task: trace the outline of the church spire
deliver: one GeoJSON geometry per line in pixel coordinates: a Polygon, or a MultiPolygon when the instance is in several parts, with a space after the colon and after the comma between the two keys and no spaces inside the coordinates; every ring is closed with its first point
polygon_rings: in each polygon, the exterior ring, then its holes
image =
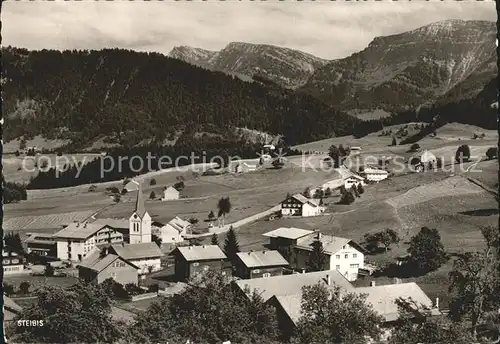
{"type": "Polygon", "coordinates": [[[134,181],[138,186],[137,199],[136,198],[135,212],[140,218],[144,218],[143,217],[146,212],[143,195],[142,191],[142,187],[141,183],[134,181]]]}

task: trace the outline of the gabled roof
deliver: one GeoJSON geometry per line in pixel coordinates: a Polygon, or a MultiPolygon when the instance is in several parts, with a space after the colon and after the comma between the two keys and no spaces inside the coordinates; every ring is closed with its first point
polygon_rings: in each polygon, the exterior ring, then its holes
{"type": "Polygon", "coordinates": [[[15,302],[10,298],[4,294],[3,297],[3,299],[4,307],[12,312],[17,313],[22,311],[22,307],[15,302]]]}
{"type": "Polygon", "coordinates": [[[53,234],[41,233],[29,233],[29,237],[23,241],[27,244],[46,244],[50,245],[51,244],[55,244],[56,242],[53,234]]]}
{"type": "Polygon", "coordinates": [[[172,186],[170,186],[166,188],[162,191],[165,193],[165,192],[169,192],[173,191],[174,193],[179,194],[179,191],[172,186]]]}
{"type": "Polygon", "coordinates": [[[218,245],[204,245],[202,246],[193,246],[177,247],[176,251],[177,251],[183,256],[186,261],[214,260],[219,259],[227,259],[227,257],[218,245]]]}
{"type": "Polygon", "coordinates": [[[117,255],[127,260],[141,259],[146,258],[158,258],[163,256],[163,253],[156,243],[152,242],[147,243],[129,244],[115,244],[110,246],[110,252],[113,252],[117,255]]]}
{"type": "Polygon", "coordinates": [[[241,252],[237,253],[237,255],[244,265],[249,268],[263,267],[274,266],[288,266],[289,264],[285,258],[277,251],[273,250],[268,251],[259,251],[241,252]]]}
{"type": "MultiPolygon", "coordinates": [[[[350,239],[321,234],[320,240],[323,246],[324,251],[328,254],[333,255],[342,249],[344,245],[348,244],[352,246],[364,254],[366,251],[365,249],[350,239]]],[[[316,236],[309,236],[298,240],[296,247],[307,250],[312,250],[312,243],[316,240],[316,236]]]]}
{"type": "Polygon", "coordinates": [[[256,289],[266,302],[268,300],[274,296],[282,296],[300,294],[302,293],[302,287],[312,285],[319,283],[327,283],[329,276],[332,288],[335,285],[345,290],[352,291],[355,289],[347,279],[340,273],[336,270],[323,271],[297,274],[286,275],[263,278],[259,278],[247,280],[238,280],[234,282],[240,290],[247,292],[247,288],[250,293],[256,289]]]}
{"type": "Polygon", "coordinates": [[[364,178],[358,175],[353,173],[354,174],[352,174],[345,178],[346,179],[352,178],[360,180],[364,180],[364,178]]]}
{"type": "MultiPolygon", "coordinates": [[[[369,287],[356,288],[356,292],[360,294],[367,294],[367,303],[371,304],[374,310],[382,316],[384,317],[385,321],[393,321],[398,319],[399,315],[398,307],[395,302],[400,297],[405,299],[410,298],[418,304],[421,304],[430,309],[433,308],[433,303],[430,299],[415,282],[410,283],[394,284],[369,287]]],[[[436,315],[440,314],[437,309],[433,309],[432,314],[436,315]]]]}
{"type": "Polygon", "coordinates": [[[180,233],[181,232],[188,227],[192,225],[191,224],[189,221],[184,220],[181,218],[177,216],[176,216],[165,225],[164,227],[169,226],[173,228],[179,232],[180,233]]]}
{"type": "Polygon", "coordinates": [[[292,195],[292,198],[303,204],[305,204],[307,203],[313,206],[314,207],[318,207],[320,204],[320,200],[314,199],[310,199],[299,193],[300,194],[296,194],[292,195]]]}
{"type": "Polygon", "coordinates": [[[107,267],[114,262],[119,259],[132,266],[133,268],[138,269],[138,267],[122,258],[117,255],[109,253],[102,257],[100,250],[95,250],[81,262],[78,266],[90,269],[99,272],[103,271],[107,267]]]}
{"type": "Polygon", "coordinates": [[[314,231],[291,227],[281,227],[279,228],[269,232],[264,233],[263,236],[270,237],[278,238],[279,237],[283,238],[292,239],[294,240],[314,233],[314,231]]]}
{"type": "Polygon", "coordinates": [[[80,239],[85,239],[93,235],[106,226],[99,223],[94,223],[84,222],[82,223],[72,223],[58,232],[53,235],[57,238],[80,239]]]}
{"type": "Polygon", "coordinates": [[[134,212],[141,218],[145,215],[146,211],[145,207],[143,194],[142,190],[142,186],[139,182],[138,188],[137,195],[134,212]]]}
{"type": "Polygon", "coordinates": [[[369,174],[386,174],[390,173],[388,171],[376,168],[366,168],[360,173],[369,174]]]}

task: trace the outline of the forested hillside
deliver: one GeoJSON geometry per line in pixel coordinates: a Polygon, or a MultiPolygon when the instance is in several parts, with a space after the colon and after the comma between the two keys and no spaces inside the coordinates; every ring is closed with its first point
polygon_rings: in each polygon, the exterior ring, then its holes
{"type": "Polygon", "coordinates": [[[85,145],[94,138],[104,135],[123,145],[137,144],[146,138],[155,138],[158,143],[178,130],[196,127],[203,131],[203,125],[212,124],[220,128],[243,127],[285,135],[287,143],[292,144],[352,133],[356,124],[360,121],[333,108],[308,95],[274,87],[269,89],[259,83],[247,83],[219,72],[213,72],[155,53],[141,53],[117,49],[97,51],[30,51],[8,47],[2,49],[4,115],[6,119],[4,138],[8,140],[23,135],[30,137],[40,133],[47,137],[70,138],[76,147],[85,145]]]}

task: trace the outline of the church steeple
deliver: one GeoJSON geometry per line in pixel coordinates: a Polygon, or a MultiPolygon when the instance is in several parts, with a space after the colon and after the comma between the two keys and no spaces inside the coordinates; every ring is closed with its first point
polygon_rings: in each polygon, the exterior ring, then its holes
{"type": "Polygon", "coordinates": [[[143,218],[146,212],[143,195],[142,189],[142,185],[140,183],[136,182],[134,183],[137,183],[138,187],[137,197],[135,207],[135,213],[141,218],[143,218]]]}

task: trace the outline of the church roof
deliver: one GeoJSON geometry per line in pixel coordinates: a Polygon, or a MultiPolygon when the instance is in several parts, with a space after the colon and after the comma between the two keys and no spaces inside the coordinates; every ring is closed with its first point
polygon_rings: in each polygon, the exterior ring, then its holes
{"type": "Polygon", "coordinates": [[[143,194],[142,189],[142,185],[140,184],[138,185],[137,200],[136,198],[135,212],[138,216],[142,218],[145,215],[146,211],[145,207],[143,194]]]}

